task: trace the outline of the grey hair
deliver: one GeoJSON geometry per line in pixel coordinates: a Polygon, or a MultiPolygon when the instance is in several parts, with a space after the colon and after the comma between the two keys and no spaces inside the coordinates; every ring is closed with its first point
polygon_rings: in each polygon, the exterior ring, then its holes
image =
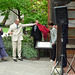
{"type": "Polygon", "coordinates": [[[18,22],[16,21],[20,19],[17,18],[16,17],[15,22],[18,22]]]}

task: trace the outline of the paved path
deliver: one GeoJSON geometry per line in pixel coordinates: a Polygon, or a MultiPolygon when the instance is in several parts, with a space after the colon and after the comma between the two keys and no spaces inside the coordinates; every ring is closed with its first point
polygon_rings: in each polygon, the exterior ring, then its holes
{"type": "Polygon", "coordinates": [[[38,61],[39,60],[25,60],[25,59],[22,61],[14,62],[11,57],[9,57],[7,62],[0,62],[0,75],[50,75],[51,69],[53,67],[54,61],[53,63],[51,62],[50,61],[48,58],[43,58],[38,61]]]}

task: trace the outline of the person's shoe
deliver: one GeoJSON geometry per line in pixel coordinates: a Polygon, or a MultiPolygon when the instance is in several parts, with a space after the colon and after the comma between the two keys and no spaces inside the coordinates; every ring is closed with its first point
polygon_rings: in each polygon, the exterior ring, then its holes
{"type": "Polygon", "coordinates": [[[0,59],[3,61],[7,61],[7,60],[3,58],[4,59],[0,59]]]}
{"type": "Polygon", "coordinates": [[[53,62],[52,58],[50,61],[53,62]]]}
{"type": "Polygon", "coordinates": [[[64,64],[63,67],[64,68],[68,65],[66,64],[64,64]]]}
{"type": "Polygon", "coordinates": [[[3,61],[1,60],[0,60],[1,63],[3,61]]]}
{"type": "Polygon", "coordinates": [[[17,62],[17,59],[12,59],[16,62],[17,62]]]}
{"type": "Polygon", "coordinates": [[[21,59],[19,59],[17,60],[23,61],[22,57],[21,59]]]}

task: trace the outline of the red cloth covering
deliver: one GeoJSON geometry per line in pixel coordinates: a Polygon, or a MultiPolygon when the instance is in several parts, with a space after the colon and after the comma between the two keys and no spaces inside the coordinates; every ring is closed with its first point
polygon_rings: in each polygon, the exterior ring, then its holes
{"type": "Polygon", "coordinates": [[[50,33],[50,30],[45,27],[44,25],[38,24],[37,25],[39,29],[43,34],[43,36],[46,40],[47,37],[47,34],[50,33]]]}

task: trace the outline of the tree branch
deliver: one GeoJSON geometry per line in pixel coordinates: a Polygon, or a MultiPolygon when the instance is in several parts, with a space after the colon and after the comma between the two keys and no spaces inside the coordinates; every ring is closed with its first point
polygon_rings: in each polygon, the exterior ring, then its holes
{"type": "Polygon", "coordinates": [[[9,8],[8,9],[14,13],[18,16],[19,16],[16,12],[9,8]]]}

